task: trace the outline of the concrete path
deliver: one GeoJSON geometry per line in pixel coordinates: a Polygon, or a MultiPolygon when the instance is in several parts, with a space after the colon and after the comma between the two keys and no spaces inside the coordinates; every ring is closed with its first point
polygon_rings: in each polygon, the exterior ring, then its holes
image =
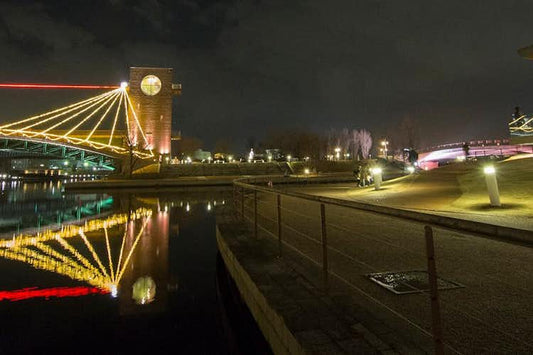
{"type": "Polygon", "coordinates": [[[287,190],[316,195],[369,203],[435,214],[533,231],[533,158],[519,159],[500,163],[497,167],[502,207],[491,207],[489,201],[481,164],[456,164],[429,171],[425,171],[393,180],[384,182],[381,189],[376,192],[373,187],[360,188],[355,183],[322,185],[318,186],[312,185],[288,188],[287,190]]]}

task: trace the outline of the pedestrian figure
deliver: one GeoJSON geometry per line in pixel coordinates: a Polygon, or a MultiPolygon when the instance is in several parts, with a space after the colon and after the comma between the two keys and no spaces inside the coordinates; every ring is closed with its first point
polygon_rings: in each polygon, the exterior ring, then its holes
{"type": "Polygon", "coordinates": [[[364,187],[366,186],[367,175],[366,172],[366,168],[364,165],[360,165],[359,168],[359,174],[360,178],[359,182],[359,186],[364,187]]]}

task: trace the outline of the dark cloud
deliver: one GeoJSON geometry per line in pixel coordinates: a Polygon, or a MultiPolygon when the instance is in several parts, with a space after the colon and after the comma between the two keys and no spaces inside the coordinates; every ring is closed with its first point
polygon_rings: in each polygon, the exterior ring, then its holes
{"type": "MultiPolygon", "coordinates": [[[[532,112],[530,80],[533,70],[533,64],[517,56],[516,49],[531,44],[529,15],[533,9],[533,3],[525,0],[493,1],[373,1],[333,0],[254,1],[160,0],[130,1],[121,0],[69,1],[0,1],[0,81],[44,81],[114,83],[126,79],[129,66],[166,66],[175,68],[176,78],[185,88],[175,107],[175,127],[187,135],[199,136],[210,147],[221,134],[243,144],[250,135],[260,139],[269,129],[284,127],[308,127],[318,132],[331,127],[368,128],[376,135],[385,134],[407,115],[419,121],[425,144],[481,137],[506,136],[506,121],[515,105],[521,104],[527,112],[532,112]]],[[[69,97],[60,93],[47,100],[44,95],[0,92],[5,114],[9,118],[22,117],[68,101],[69,97]]]]}

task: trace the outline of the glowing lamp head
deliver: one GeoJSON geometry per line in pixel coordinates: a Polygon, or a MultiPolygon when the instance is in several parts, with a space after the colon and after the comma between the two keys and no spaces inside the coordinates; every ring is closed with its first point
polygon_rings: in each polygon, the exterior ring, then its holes
{"type": "Polygon", "coordinates": [[[495,174],[495,170],[494,166],[488,166],[484,167],[484,173],[487,175],[491,175],[495,174]]]}
{"type": "Polygon", "coordinates": [[[382,172],[382,169],[378,167],[377,168],[373,168],[372,171],[372,172],[374,175],[379,174],[383,173],[382,172]]]}
{"type": "Polygon", "coordinates": [[[413,166],[409,166],[407,169],[409,173],[413,173],[415,172],[415,168],[413,166]]]}
{"type": "Polygon", "coordinates": [[[308,175],[310,173],[310,169],[309,168],[305,168],[304,170],[304,174],[308,175]]]}

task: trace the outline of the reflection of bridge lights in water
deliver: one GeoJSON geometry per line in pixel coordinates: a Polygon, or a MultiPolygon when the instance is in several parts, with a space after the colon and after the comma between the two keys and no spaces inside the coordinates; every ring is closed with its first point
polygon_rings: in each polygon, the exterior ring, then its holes
{"type": "Polygon", "coordinates": [[[0,256],[6,259],[24,262],[37,269],[49,271],[66,276],[72,279],[86,282],[91,285],[110,293],[115,298],[118,293],[118,287],[135,249],[153,212],[144,208],[140,208],[128,214],[121,214],[113,215],[105,219],[96,219],[87,221],[82,225],[68,225],[55,232],[50,230],[34,235],[19,235],[10,240],[0,240],[0,256]],[[124,225],[121,247],[116,266],[113,262],[108,230],[124,225]],[[97,232],[103,230],[107,253],[106,258],[101,259],[92,244],[87,234],[97,232]],[[134,240],[130,250],[125,251],[125,242],[129,231],[133,233],[132,229],[136,220],[142,221],[140,231],[134,236],[134,240]],[[80,237],[90,256],[84,255],[68,241],[75,237],[80,237]],[[104,266],[105,261],[107,257],[107,266],[104,266]]]}
{"type": "Polygon", "coordinates": [[[150,303],[155,300],[156,289],[156,285],[153,279],[148,276],[144,276],[146,277],[141,277],[133,284],[132,289],[132,297],[135,302],[142,305],[150,303]]]}
{"type": "Polygon", "coordinates": [[[34,287],[17,290],[7,291],[0,291],[0,300],[18,301],[40,297],[47,299],[51,297],[63,298],[64,297],[76,297],[94,294],[103,294],[107,293],[107,290],[103,290],[95,287],[85,287],[82,286],[78,287],[60,287],[41,289],[34,287]]]}

